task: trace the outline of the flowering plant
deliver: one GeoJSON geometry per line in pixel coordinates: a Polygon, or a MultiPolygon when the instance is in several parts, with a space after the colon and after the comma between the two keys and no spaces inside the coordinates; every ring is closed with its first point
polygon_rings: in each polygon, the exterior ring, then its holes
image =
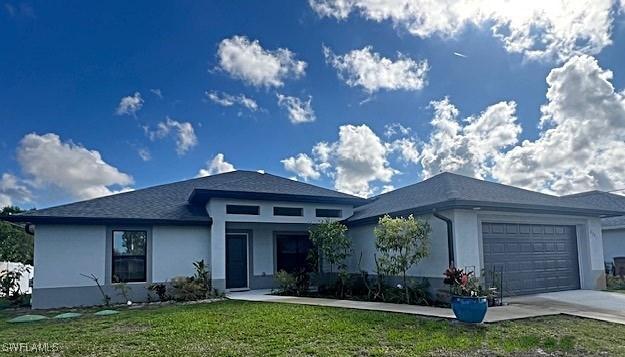
{"type": "Polygon", "coordinates": [[[490,293],[483,288],[479,278],[474,275],[474,272],[465,272],[461,269],[454,267],[449,267],[445,272],[444,284],[449,285],[452,294],[457,296],[478,297],[484,297],[490,293]]]}

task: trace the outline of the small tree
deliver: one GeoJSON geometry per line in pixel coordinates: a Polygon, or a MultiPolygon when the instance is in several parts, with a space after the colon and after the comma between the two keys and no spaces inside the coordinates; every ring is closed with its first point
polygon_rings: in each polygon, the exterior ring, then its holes
{"type": "Polygon", "coordinates": [[[386,274],[391,275],[401,275],[403,278],[403,286],[406,296],[406,302],[410,303],[410,297],[407,285],[406,273],[410,268],[421,260],[429,255],[429,235],[431,228],[429,224],[425,221],[416,219],[411,215],[406,218],[402,217],[392,218],[388,214],[379,219],[378,226],[373,230],[376,237],[376,247],[380,253],[379,263],[380,263],[379,269],[386,274]]]}
{"type": "Polygon", "coordinates": [[[347,228],[345,225],[338,221],[326,220],[312,227],[310,231],[310,238],[317,250],[321,259],[325,260],[330,266],[330,272],[333,272],[333,267],[336,266],[339,272],[340,292],[340,296],[344,297],[344,290],[348,277],[346,260],[351,253],[351,240],[346,236],[347,228]]]}

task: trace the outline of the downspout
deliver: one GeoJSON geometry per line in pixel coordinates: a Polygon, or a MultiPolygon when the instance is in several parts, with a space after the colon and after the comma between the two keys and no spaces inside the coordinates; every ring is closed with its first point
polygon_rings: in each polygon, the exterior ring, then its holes
{"type": "Polygon", "coordinates": [[[453,231],[453,224],[451,219],[437,213],[436,210],[432,211],[433,216],[445,222],[447,231],[448,249],[448,254],[449,264],[450,268],[455,266],[454,258],[455,256],[454,252],[453,231]]]}
{"type": "Polygon", "coordinates": [[[27,234],[31,235],[34,235],[35,231],[35,228],[33,224],[28,223],[24,226],[24,230],[27,234]]]}

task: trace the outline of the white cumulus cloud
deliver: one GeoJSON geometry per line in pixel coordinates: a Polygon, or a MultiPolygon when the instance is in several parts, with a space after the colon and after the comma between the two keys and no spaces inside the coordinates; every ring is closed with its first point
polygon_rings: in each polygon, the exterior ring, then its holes
{"type": "Polygon", "coordinates": [[[321,174],[317,169],[314,160],[305,153],[301,153],[294,157],[292,156],[288,158],[280,161],[283,165],[285,170],[294,173],[299,177],[307,181],[310,179],[319,179],[321,174]]]}
{"type": "Polygon", "coordinates": [[[302,100],[299,98],[290,96],[286,96],[281,94],[277,94],[278,101],[278,105],[284,109],[287,110],[291,123],[295,124],[299,124],[303,123],[312,122],[316,120],[315,114],[311,104],[312,100],[312,96],[309,96],[308,100],[302,100]]]}
{"type": "Polygon", "coordinates": [[[459,110],[446,98],[440,101],[435,101],[430,104],[434,109],[434,117],[431,122],[433,129],[428,140],[423,147],[420,160],[423,170],[423,177],[426,178],[444,171],[453,172],[482,179],[489,174],[492,163],[502,150],[517,143],[521,128],[516,121],[516,104],[512,102],[500,102],[490,106],[479,115],[467,117],[463,122],[459,121],[459,110]]]}
{"type": "Polygon", "coordinates": [[[167,117],[166,121],[158,123],[156,130],[152,131],[148,130],[148,134],[151,140],[161,139],[170,135],[173,129],[176,140],[176,152],[180,155],[182,155],[198,144],[198,140],[193,127],[191,123],[187,122],[181,122],[167,117]]]}
{"type": "Polygon", "coordinates": [[[0,178],[0,208],[13,205],[19,202],[22,203],[26,203],[31,202],[33,196],[30,188],[23,183],[18,177],[8,173],[4,173],[0,178]]]}
{"type": "Polygon", "coordinates": [[[89,150],[81,145],[70,142],[62,142],[58,135],[51,133],[40,135],[32,133],[23,137],[17,150],[17,158],[22,170],[28,177],[33,186],[42,189],[49,186],[59,189],[77,199],[86,199],[113,194],[118,192],[130,190],[129,185],[134,184],[131,176],[120,171],[103,160],[99,152],[95,150],[89,150]]]}
{"type": "Polygon", "coordinates": [[[267,50],[262,47],[258,40],[250,41],[246,36],[232,36],[234,37],[222,40],[219,45],[217,54],[219,62],[219,67],[233,77],[241,80],[248,84],[259,87],[281,87],[287,78],[299,78],[305,74],[306,62],[295,59],[294,53],[285,48],[279,48],[275,50],[267,50]]]}
{"type": "Polygon", "coordinates": [[[400,135],[405,136],[410,134],[412,130],[410,127],[406,127],[399,123],[391,123],[385,125],[385,130],[384,135],[388,138],[398,135],[400,135]]]}
{"type": "Polygon", "coordinates": [[[493,177],[503,183],[556,194],[565,194],[593,189],[606,190],[625,188],[625,91],[616,91],[611,82],[613,74],[610,70],[603,69],[593,57],[583,55],[572,58],[562,66],[551,71],[547,78],[548,89],[547,96],[547,103],[541,108],[543,115],[541,122],[543,129],[538,140],[526,140],[496,159],[496,163],[493,169],[493,177]]]}
{"type": "Polygon", "coordinates": [[[336,55],[328,48],[324,46],[323,50],[327,62],[336,69],[340,78],[348,85],[352,87],[362,87],[365,91],[372,93],[381,90],[420,90],[428,83],[426,78],[429,68],[427,60],[416,61],[399,53],[396,60],[383,57],[378,53],[372,52],[372,47],[368,46],[358,50],[354,50],[343,55],[336,55]]]}
{"type": "Polygon", "coordinates": [[[230,107],[235,105],[239,105],[244,107],[253,112],[258,111],[259,107],[257,103],[254,99],[247,97],[243,94],[236,95],[232,95],[224,92],[208,91],[205,93],[208,99],[217,104],[226,107],[230,107]]]}
{"type": "Polygon", "coordinates": [[[423,38],[428,38],[436,35],[443,38],[453,37],[473,26],[489,29],[495,38],[500,40],[507,51],[513,53],[520,53],[529,59],[541,59],[550,58],[563,61],[577,54],[597,54],[605,47],[611,44],[611,34],[613,19],[613,7],[616,0],[597,0],[590,2],[582,0],[518,0],[500,1],[478,0],[449,0],[445,1],[425,0],[309,0],[312,9],[322,16],[345,19],[353,12],[367,19],[378,22],[389,21],[396,27],[406,30],[411,34],[423,38]]]}
{"type": "Polygon", "coordinates": [[[293,166],[293,170],[288,170],[300,174],[305,171],[308,176],[314,178],[322,173],[334,179],[334,188],[340,191],[364,197],[368,197],[377,191],[378,187],[371,185],[378,181],[387,185],[398,171],[391,167],[387,159],[391,149],[366,125],[355,126],[351,125],[344,125],[339,127],[339,140],[333,143],[319,142],[312,149],[312,160],[307,154],[300,154],[295,157],[291,157],[282,161],[286,168],[293,166]],[[296,169],[299,160],[300,168],[296,169]]]}
{"type": "Polygon", "coordinates": [[[417,147],[417,143],[415,139],[407,137],[402,137],[404,138],[397,139],[392,142],[387,144],[388,149],[392,152],[398,152],[401,160],[407,163],[411,163],[418,164],[420,161],[420,157],[419,151],[417,147]]]}
{"type": "Polygon", "coordinates": [[[214,156],[212,160],[208,162],[206,168],[200,169],[196,177],[201,177],[224,173],[228,172],[235,171],[235,167],[230,163],[225,160],[223,153],[219,153],[214,156]]]}
{"type": "Polygon", "coordinates": [[[144,101],[141,96],[140,92],[135,92],[134,95],[130,96],[123,97],[120,101],[116,110],[116,115],[134,115],[142,108],[144,101]]]}

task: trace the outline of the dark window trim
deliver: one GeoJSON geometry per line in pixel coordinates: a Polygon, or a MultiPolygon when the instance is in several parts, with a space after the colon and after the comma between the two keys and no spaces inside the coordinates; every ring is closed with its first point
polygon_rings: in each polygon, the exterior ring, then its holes
{"type": "Polygon", "coordinates": [[[316,210],[315,208],[315,213],[316,217],[323,218],[342,218],[343,214],[343,210],[342,209],[324,208],[317,208],[316,210]],[[324,211],[328,212],[333,211],[337,213],[337,215],[327,214],[320,214],[320,211],[324,211]]]}
{"type": "Polygon", "coordinates": [[[111,284],[128,283],[148,283],[148,271],[147,267],[149,238],[148,231],[144,229],[111,229],[111,284]],[[115,275],[115,262],[116,258],[120,258],[115,256],[115,232],[141,232],[145,233],[145,251],[143,255],[127,255],[123,256],[124,258],[143,257],[144,278],[141,280],[132,280],[121,282],[116,282],[112,280],[115,275]]]}
{"type": "Polygon", "coordinates": [[[276,216],[300,217],[304,217],[304,211],[303,207],[296,207],[278,206],[274,206],[273,209],[273,215],[276,216]],[[279,213],[278,214],[276,210],[284,210],[283,212],[279,213]],[[293,210],[292,212],[288,211],[293,210]]]}
{"type": "Polygon", "coordinates": [[[260,215],[260,207],[259,205],[255,205],[233,204],[226,204],[226,214],[250,215],[260,215]],[[231,207],[233,210],[240,209],[242,210],[239,212],[230,212],[231,207]],[[250,210],[246,212],[245,213],[246,210],[250,210]]]}

